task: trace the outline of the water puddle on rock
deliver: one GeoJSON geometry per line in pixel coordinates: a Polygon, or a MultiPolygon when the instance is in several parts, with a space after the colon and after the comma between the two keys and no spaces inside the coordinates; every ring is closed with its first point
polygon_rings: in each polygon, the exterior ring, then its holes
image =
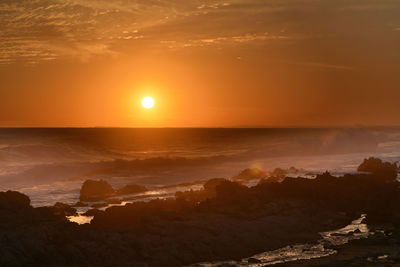
{"type": "Polygon", "coordinates": [[[254,255],[248,258],[245,258],[240,261],[230,261],[210,262],[198,263],[190,266],[193,267],[207,267],[230,266],[263,266],[299,260],[304,260],[328,256],[336,253],[334,246],[342,245],[354,239],[367,238],[369,235],[369,230],[367,226],[363,221],[366,216],[364,213],[359,219],[352,221],[352,223],[340,229],[320,233],[322,239],[315,244],[300,244],[287,246],[273,251],[269,251],[254,255]]]}

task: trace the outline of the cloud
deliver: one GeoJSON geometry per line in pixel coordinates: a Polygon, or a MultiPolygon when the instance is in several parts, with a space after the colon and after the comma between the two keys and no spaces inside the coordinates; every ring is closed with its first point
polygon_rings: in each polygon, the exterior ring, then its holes
{"type": "Polygon", "coordinates": [[[5,26],[0,34],[0,61],[5,62],[16,60],[23,60],[27,62],[34,62],[44,60],[51,60],[63,56],[78,56],[84,59],[96,54],[113,54],[109,47],[116,40],[122,40],[137,39],[141,36],[137,29],[138,25],[137,19],[131,15],[135,13],[135,9],[123,10],[106,3],[90,4],[84,1],[51,1],[47,0],[21,1],[7,1],[0,2],[0,24],[5,26]]]}
{"type": "Polygon", "coordinates": [[[166,40],[160,41],[161,44],[165,44],[168,48],[172,49],[194,47],[206,47],[226,45],[230,45],[250,43],[269,41],[278,40],[284,40],[292,38],[283,34],[279,35],[271,35],[267,33],[254,34],[248,33],[243,35],[229,36],[218,37],[203,39],[192,39],[185,41],[180,42],[171,40],[166,40]]]}
{"type": "Polygon", "coordinates": [[[262,0],[195,0],[191,1],[183,0],[25,0],[1,0],[0,5],[0,24],[3,28],[0,32],[0,64],[5,64],[19,60],[32,63],[64,57],[72,57],[87,60],[94,55],[118,55],[118,47],[125,43],[134,46],[139,43],[147,49],[179,48],[229,45],[249,45],[263,42],[282,41],[326,35],[337,34],[346,30],[345,23],[349,23],[347,12],[362,12],[375,9],[390,13],[382,22],[391,18],[395,26],[400,22],[392,15],[400,10],[400,4],[396,0],[334,1],[302,0],[283,1],[277,0],[266,1],[262,0]],[[336,21],[336,25],[328,21],[336,21]]]}

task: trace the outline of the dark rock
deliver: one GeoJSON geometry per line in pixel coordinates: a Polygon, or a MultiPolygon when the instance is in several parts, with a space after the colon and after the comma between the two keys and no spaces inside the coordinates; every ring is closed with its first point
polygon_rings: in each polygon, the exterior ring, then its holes
{"type": "Polygon", "coordinates": [[[223,199],[231,201],[240,201],[240,196],[243,194],[247,193],[247,187],[236,182],[225,181],[223,182],[222,182],[216,186],[216,197],[220,199],[223,199]]]}
{"type": "MultiPolygon", "coordinates": [[[[247,187],[236,182],[222,181],[215,186],[215,197],[209,197],[206,190],[184,192],[175,198],[157,199],[108,208],[104,211],[91,210],[86,213],[95,216],[90,224],[78,225],[54,215],[49,208],[34,208],[29,205],[29,198],[21,194],[17,195],[17,201],[9,201],[12,197],[4,199],[4,194],[0,194],[0,266],[184,266],[199,262],[210,261],[239,260],[263,251],[274,250],[292,244],[316,243],[321,237],[318,233],[346,226],[363,212],[367,214],[368,225],[386,225],[390,223],[394,228],[390,241],[384,234],[374,235],[366,240],[382,255],[382,250],[387,247],[393,248],[397,254],[400,237],[399,214],[400,193],[399,182],[384,179],[375,173],[367,174],[347,174],[341,177],[334,177],[327,173],[314,179],[296,178],[286,178],[280,183],[262,183],[253,187],[247,187]],[[19,203],[18,205],[8,204],[3,207],[3,203],[19,203]]],[[[366,266],[361,258],[354,262],[354,258],[341,262],[345,266],[355,263],[361,263],[353,266],[366,266]]],[[[308,266],[306,262],[301,266],[308,266]]]]}
{"type": "Polygon", "coordinates": [[[283,178],[277,177],[270,176],[272,177],[264,178],[260,179],[260,180],[258,184],[269,183],[277,183],[282,181],[282,179],[283,178]]]}
{"type": "Polygon", "coordinates": [[[104,212],[104,211],[96,209],[91,209],[82,214],[84,216],[95,216],[99,214],[104,212]]]}
{"type": "Polygon", "coordinates": [[[396,163],[384,162],[381,159],[377,158],[371,157],[369,158],[364,160],[359,166],[357,170],[361,172],[369,172],[380,176],[385,179],[391,180],[395,180],[397,176],[398,168],[396,163]]]}
{"type": "Polygon", "coordinates": [[[223,178],[215,178],[208,180],[203,186],[205,191],[207,192],[211,195],[215,196],[216,192],[216,187],[223,182],[228,181],[227,179],[223,178]]]}
{"type": "Polygon", "coordinates": [[[81,189],[80,192],[80,200],[83,201],[92,201],[90,202],[103,200],[111,196],[115,193],[114,190],[109,183],[103,180],[96,181],[94,180],[86,180],[83,184],[81,189]]]}
{"type": "Polygon", "coordinates": [[[50,208],[55,215],[60,216],[73,216],[77,215],[76,209],[67,204],[61,203],[62,202],[57,202],[56,204],[50,207],[50,208]]]}
{"type": "Polygon", "coordinates": [[[261,260],[254,258],[250,258],[246,261],[248,261],[248,263],[261,263],[261,260]]]}
{"type": "Polygon", "coordinates": [[[27,207],[30,206],[30,198],[25,195],[21,193],[14,191],[8,191],[6,192],[0,192],[0,206],[3,207],[10,207],[8,206],[14,207],[19,206],[23,206],[27,207]]]}

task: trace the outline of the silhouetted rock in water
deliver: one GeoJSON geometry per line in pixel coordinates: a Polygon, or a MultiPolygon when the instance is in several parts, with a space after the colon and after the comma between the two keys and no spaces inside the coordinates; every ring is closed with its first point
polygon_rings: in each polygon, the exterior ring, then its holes
{"type": "Polygon", "coordinates": [[[89,206],[89,205],[80,201],[76,202],[73,206],[72,204],[72,207],[85,207],[89,206]]]}
{"type": "Polygon", "coordinates": [[[0,207],[18,207],[20,206],[25,207],[30,205],[30,198],[25,195],[15,191],[9,191],[5,192],[0,192],[0,207]]]}
{"type": "Polygon", "coordinates": [[[64,217],[67,216],[73,216],[77,215],[77,210],[69,205],[63,203],[57,202],[56,204],[48,208],[52,209],[51,210],[55,215],[64,217]]]}
{"type": "Polygon", "coordinates": [[[111,185],[107,182],[103,180],[96,181],[94,180],[86,180],[83,184],[81,189],[80,192],[80,200],[83,201],[100,201],[113,195],[115,192],[111,185]]]}
{"type": "Polygon", "coordinates": [[[116,194],[119,195],[124,195],[140,193],[148,191],[148,190],[146,187],[134,184],[129,184],[131,185],[127,185],[120,189],[116,190],[116,194]]]}
{"type": "Polygon", "coordinates": [[[82,214],[84,216],[94,216],[104,212],[104,211],[96,209],[91,209],[82,214]]]}
{"type": "Polygon", "coordinates": [[[359,166],[357,170],[361,172],[367,172],[372,173],[376,175],[378,175],[385,179],[392,180],[396,179],[398,170],[397,164],[396,163],[384,162],[380,159],[378,158],[371,157],[369,158],[364,160],[359,166]]]}
{"type": "Polygon", "coordinates": [[[249,168],[242,171],[242,172],[232,178],[233,181],[242,182],[244,182],[255,179],[261,179],[266,177],[266,173],[263,171],[257,168],[249,168]]]}

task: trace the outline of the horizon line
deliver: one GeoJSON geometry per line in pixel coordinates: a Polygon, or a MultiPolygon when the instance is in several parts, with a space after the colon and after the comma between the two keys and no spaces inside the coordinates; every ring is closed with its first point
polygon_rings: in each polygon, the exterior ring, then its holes
{"type": "Polygon", "coordinates": [[[330,129],[341,128],[400,128],[400,125],[339,125],[327,126],[317,125],[313,126],[307,125],[302,126],[181,126],[162,126],[158,127],[140,126],[0,126],[0,129],[319,129],[326,128],[324,129],[332,128],[330,129]]]}

